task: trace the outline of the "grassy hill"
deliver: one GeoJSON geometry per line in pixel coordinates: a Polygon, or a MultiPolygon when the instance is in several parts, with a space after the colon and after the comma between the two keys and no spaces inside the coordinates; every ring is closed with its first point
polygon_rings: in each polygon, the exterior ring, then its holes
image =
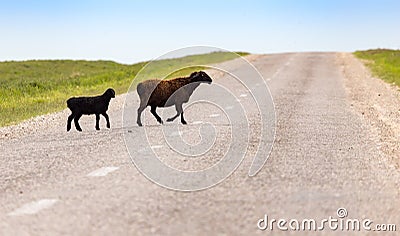
{"type": "MultiPolygon", "coordinates": [[[[33,61],[13,62],[0,62],[0,126],[10,125],[35,116],[61,110],[67,107],[65,102],[70,96],[102,94],[108,87],[112,87],[116,90],[117,94],[126,93],[136,75],[148,62],[143,62],[131,65],[124,65],[109,61],[41,60],[31,60],[33,61]]],[[[214,52],[214,53],[195,55],[180,58],[155,61],[146,73],[140,80],[146,79],[155,78],[170,72],[172,68],[189,66],[194,64],[203,65],[211,64],[233,59],[248,53],[241,53],[235,54],[224,52],[214,52]]],[[[197,67],[189,67],[172,74],[178,76],[190,74],[191,72],[203,68],[197,67]]],[[[141,81],[134,80],[134,85],[141,81]]]]}
{"type": "Polygon", "coordinates": [[[364,60],[366,64],[371,70],[374,75],[388,82],[389,83],[393,83],[400,87],[400,50],[376,49],[372,50],[362,51],[357,51],[353,54],[359,58],[364,60]]]}

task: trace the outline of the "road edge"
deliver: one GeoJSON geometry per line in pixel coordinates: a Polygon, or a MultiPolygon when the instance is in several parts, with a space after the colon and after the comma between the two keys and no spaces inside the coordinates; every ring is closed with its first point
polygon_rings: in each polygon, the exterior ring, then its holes
{"type": "Polygon", "coordinates": [[[350,100],[350,104],[355,111],[359,116],[371,129],[379,150],[387,156],[392,165],[400,169],[400,90],[396,85],[389,84],[378,78],[374,77],[368,68],[358,59],[352,53],[337,53],[336,56],[337,63],[340,68],[343,75],[346,92],[350,100]]]}

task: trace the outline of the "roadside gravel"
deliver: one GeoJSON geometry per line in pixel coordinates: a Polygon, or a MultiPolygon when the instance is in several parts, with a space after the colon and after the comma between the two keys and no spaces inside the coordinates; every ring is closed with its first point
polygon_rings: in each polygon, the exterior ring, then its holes
{"type": "Polygon", "coordinates": [[[400,89],[393,84],[389,84],[371,75],[369,69],[365,67],[363,63],[351,54],[347,53],[337,53],[337,63],[340,65],[345,77],[344,83],[348,94],[351,99],[351,105],[359,116],[371,127],[378,147],[389,159],[396,167],[400,167],[400,89]]]}

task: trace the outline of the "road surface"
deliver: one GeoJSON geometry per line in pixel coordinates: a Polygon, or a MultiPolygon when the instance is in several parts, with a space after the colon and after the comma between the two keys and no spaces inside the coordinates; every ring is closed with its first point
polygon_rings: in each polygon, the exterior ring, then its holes
{"type": "MultiPolygon", "coordinates": [[[[350,71],[356,66],[361,66],[350,55],[335,53],[289,53],[253,56],[248,59],[260,72],[269,88],[274,101],[276,114],[276,135],[273,150],[265,165],[256,176],[249,178],[248,174],[252,159],[247,156],[236,171],[223,182],[207,190],[192,192],[173,191],[156,185],[139,172],[132,162],[125,146],[124,133],[134,135],[140,129],[147,129],[159,152],[168,147],[156,144],[161,129],[147,109],[144,117],[146,128],[137,127],[133,116],[131,126],[122,128],[122,106],[125,96],[119,96],[111,102],[109,113],[112,127],[109,131],[105,127],[105,121],[101,120],[101,131],[94,131],[94,116],[81,118],[82,133],[66,131],[67,111],[40,117],[17,126],[2,129],[0,149],[0,235],[146,235],[150,234],[167,235],[247,235],[268,233],[258,229],[257,222],[267,214],[269,218],[298,219],[312,218],[318,221],[330,216],[338,218],[337,213],[338,208],[345,208],[348,214],[347,218],[358,219],[371,219],[375,223],[395,224],[400,231],[400,173],[397,165],[398,149],[389,152],[381,146],[386,139],[391,139],[390,144],[398,148],[399,142],[398,128],[389,134],[380,132],[373,121],[364,115],[360,110],[368,101],[356,96],[355,86],[366,86],[354,83],[350,71]]],[[[225,117],[199,105],[194,109],[184,112],[189,125],[184,127],[179,124],[179,119],[167,126],[179,126],[187,142],[199,143],[199,120],[224,124],[229,124],[225,117]]],[[[220,135],[210,156],[198,159],[177,158],[173,155],[167,155],[165,162],[190,170],[215,164],[220,158],[218,150],[223,150],[228,142],[229,125],[220,125],[217,129],[220,135]]],[[[251,138],[256,140],[260,123],[254,122],[251,127],[251,138]]],[[[238,72],[242,70],[234,61],[223,63],[225,67],[238,72]]],[[[227,76],[216,73],[214,80],[229,81],[227,76]]],[[[149,144],[144,140],[137,140],[138,148],[149,144]]],[[[367,87],[358,93],[370,89],[374,95],[373,87],[367,87]]],[[[199,89],[206,90],[208,85],[201,85],[199,89]]],[[[239,99],[244,102],[248,98],[244,95],[239,99]]],[[[394,89],[394,99],[400,99],[394,89]]],[[[280,232],[275,223],[274,233],[280,232]]],[[[255,151],[250,146],[248,155],[255,151]]],[[[250,109],[248,117],[254,117],[250,109]]],[[[323,233],[333,233],[327,229],[323,233]]],[[[386,111],[394,107],[385,107],[386,111]]]]}

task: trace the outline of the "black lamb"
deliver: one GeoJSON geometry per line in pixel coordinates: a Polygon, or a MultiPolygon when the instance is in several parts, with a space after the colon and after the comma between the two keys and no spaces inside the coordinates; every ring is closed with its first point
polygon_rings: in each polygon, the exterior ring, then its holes
{"type": "Polygon", "coordinates": [[[156,79],[144,81],[138,84],[137,89],[140,99],[140,105],[137,112],[137,124],[142,127],[141,114],[147,106],[151,106],[151,112],[157,120],[161,125],[163,122],[156,112],[156,107],[167,107],[175,105],[177,113],[174,117],[168,118],[166,122],[171,122],[181,115],[181,124],[187,124],[184,118],[182,105],[187,102],[194,91],[201,83],[206,83],[211,84],[212,80],[205,72],[201,71],[197,72],[194,72],[188,77],[177,78],[169,80],[160,80],[156,79]]]}
{"type": "Polygon", "coordinates": [[[67,107],[73,112],[68,118],[67,127],[67,131],[70,131],[71,125],[72,120],[74,120],[75,126],[78,131],[82,131],[82,130],[78,122],[82,115],[87,115],[96,114],[96,130],[100,130],[99,123],[100,118],[100,114],[104,116],[106,120],[107,124],[107,128],[111,128],[110,127],[109,117],[106,112],[107,112],[108,108],[111,98],[115,98],[115,91],[110,88],[105,91],[105,93],[99,96],[89,97],[73,97],[67,100],[67,107]]]}

